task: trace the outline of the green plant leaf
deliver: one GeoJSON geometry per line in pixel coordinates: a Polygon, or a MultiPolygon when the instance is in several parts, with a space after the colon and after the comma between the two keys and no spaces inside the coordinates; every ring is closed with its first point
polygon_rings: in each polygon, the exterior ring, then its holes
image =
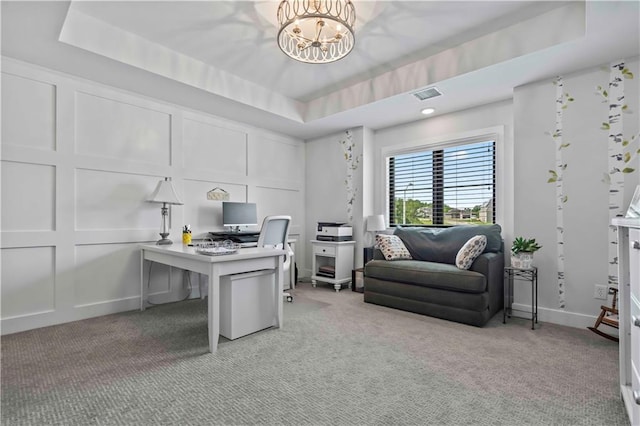
{"type": "Polygon", "coordinates": [[[564,143],[566,144],[561,144],[558,149],[559,149],[559,150],[570,146],[572,144],[568,143],[564,143]]]}
{"type": "Polygon", "coordinates": [[[568,195],[567,197],[566,195],[561,198],[562,203],[566,203],[568,200],[568,195]]]}
{"type": "Polygon", "coordinates": [[[631,160],[631,154],[629,152],[625,152],[627,153],[624,153],[624,162],[627,163],[631,160]]]}
{"type": "Polygon", "coordinates": [[[622,170],[622,173],[631,173],[635,171],[635,170],[636,169],[627,167],[622,170]]]}
{"type": "Polygon", "coordinates": [[[521,252],[528,252],[533,253],[543,247],[537,243],[535,239],[526,239],[523,237],[516,237],[512,244],[511,250],[513,254],[517,254],[521,252]]]}
{"type": "Polygon", "coordinates": [[[609,123],[603,122],[601,128],[603,130],[609,130],[610,128],[610,127],[609,123]]]}
{"type": "Polygon", "coordinates": [[[627,140],[623,140],[622,142],[622,146],[625,147],[628,145],[629,145],[629,141],[627,140]]]}
{"type": "Polygon", "coordinates": [[[608,97],[608,93],[605,89],[602,93],[603,93],[603,96],[608,97]]]}
{"type": "Polygon", "coordinates": [[[626,104],[622,106],[622,110],[624,111],[628,109],[628,104],[627,106],[626,104]]]}
{"type": "Polygon", "coordinates": [[[557,182],[557,179],[552,177],[548,179],[547,182],[548,183],[552,183],[557,182]]]}

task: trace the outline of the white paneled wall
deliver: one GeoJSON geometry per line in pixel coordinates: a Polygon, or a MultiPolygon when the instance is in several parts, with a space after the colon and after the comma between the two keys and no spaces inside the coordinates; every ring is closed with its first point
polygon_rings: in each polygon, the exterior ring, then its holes
{"type": "MultiPolygon", "coordinates": [[[[206,193],[217,186],[229,192],[231,201],[257,202],[259,219],[272,214],[289,214],[293,216],[292,237],[303,240],[305,146],[302,141],[246,125],[199,113],[20,62],[3,58],[2,81],[1,244],[1,317],[3,334],[137,308],[140,295],[140,277],[139,244],[159,240],[160,205],[146,202],[158,181],[166,176],[171,178],[184,205],[170,207],[171,238],[179,245],[181,226],[191,224],[195,238],[206,236],[207,232],[222,229],[220,201],[207,200],[206,193]]],[[[163,266],[146,264],[143,276],[150,287],[151,301],[157,303],[182,299],[189,294],[188,277],[181,271],[163,266]]],[[[197,296],[198,276],[190,276],[195,291],[190,296],[197,296]]],[[[296,258],[306,258],[301,251],[296,258]]]]}

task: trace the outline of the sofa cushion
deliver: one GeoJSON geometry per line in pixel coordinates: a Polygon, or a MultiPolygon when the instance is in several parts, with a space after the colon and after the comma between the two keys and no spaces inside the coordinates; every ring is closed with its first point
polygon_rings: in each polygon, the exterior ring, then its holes
{"type": "Polygon", "coordinates": [[[390,281],[400,282],[419,286],[471,293],[480,293],[485,292],[487,287],[485,276],[478,272],[458,269],[455,265],[423,261],[409,260],[401,260],[390,262],[383,260],[372,260],[365,265],[365,276],[390,281]]]}
{"type": "Polygon", "coordinates": [[[457,253],[470,238],[476,235],[484,235],[487,239],[487,245],[483,252],[501,252],[502,248],[501,227],[497,224],[492,225],[462,225],[445,228],[425,228],[411,227],[407,228],[397,227],[394,232],[403,242],[413,259],[455,265],[457,253]]]}
{"type": "Polygon", "coordinates": [[[434,306],[450,307],[463,310],[480,311],[486,311],[489,307],[489,295],[487,292],[481,293],[476,293],[454,292],[447,290],[382,280],[365,276],[365,303],[368,296],[374,293],[391,297],[400,301],[405,301],[409,300],[424,303],[430,303],[432,310],[434,306]]]}
{"type": "Polygon", "coordinates": [[[376,236],[376,246],[380,249],[383,254],[385,259],[389,261],[407,259],[411,259],[412,257],[400,238],[394,235],[386,235],[380,234],[376,236]]]}
{"type": "Polygon", "coordinates": [[[467,241],[459,251],[456,257],[456,266],[460,269],[469,269],[472,264],[477,257],[482,253],[486,246],[486,236],[482,235],[476,235],[467,241]]]}

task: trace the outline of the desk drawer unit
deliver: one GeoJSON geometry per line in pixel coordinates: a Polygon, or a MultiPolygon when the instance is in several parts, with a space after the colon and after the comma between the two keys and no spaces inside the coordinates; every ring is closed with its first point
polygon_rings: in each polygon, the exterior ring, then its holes
{"type": "Polygon", "coordinates": [[[275,325],[276,312],[275,303],[269,303],[273,298],[273,290],[275,283],[275,273],[271,270],[265,270],[224,276],[220,280],[220,334],[226,338],[232,340],[248,335],[275,325]]]}

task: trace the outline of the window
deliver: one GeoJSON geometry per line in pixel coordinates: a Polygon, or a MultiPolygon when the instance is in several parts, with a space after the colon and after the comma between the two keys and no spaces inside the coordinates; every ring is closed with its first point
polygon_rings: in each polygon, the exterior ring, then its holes
{"type": "Polygon", "coordinates": [[[495,141],[491,140],[456,145],[392,156],[387,159],[388,172],[389,216],[391,225],[433,225],[482,224],[495,224],[495,183],[496,179],[495,166],[495,141]]]}

